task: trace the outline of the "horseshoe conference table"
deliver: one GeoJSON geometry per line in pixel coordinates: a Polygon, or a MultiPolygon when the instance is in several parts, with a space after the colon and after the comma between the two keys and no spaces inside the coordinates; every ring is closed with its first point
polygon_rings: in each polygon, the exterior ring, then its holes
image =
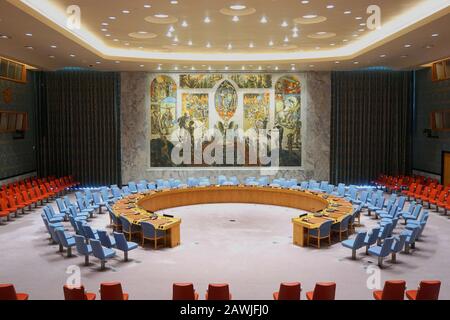
{"type": "Polygon", "coordinates": [[[153,224],[156,229],[166,231],[166,240],[170,247],[174,247],[180,245],[180,231],[181,219],[156,214],[159,210],[185,206],[216,203],[241,203],[271,205],[298,209],[310,213],[300,217],[292,219],[294,245],[305,246],[305,237],[308,229],[315,229],[328,220],[332,220],[333,224],[340,223],[342,219],[353,212],[353,207],[348,201],[325,194],[308,191],[267,187],[243,186],[211,186],[209,187],[199,187],[171,189],[131,195],[119,200],[113,207],[113,211],[116,216],[122,216],[129,220],[132,224],[137,225],[144,221],[153,224]]]}

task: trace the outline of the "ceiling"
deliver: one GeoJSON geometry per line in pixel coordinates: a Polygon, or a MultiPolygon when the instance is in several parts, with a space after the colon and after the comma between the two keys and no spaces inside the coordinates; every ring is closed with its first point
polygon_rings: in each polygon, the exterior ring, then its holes
{"type": "Polygon", "coordinates": [[[99,70],[136,71],[159,69],[169,71],[184,70],[350,70],[371,67],[384,67],[396,69],[414,68],[423,64],[450,56],[450,0],[309,0],[231,0],[132,0],[0,0],[0,55],[18,60],[41,69],[54,70],[66,67],[88,67],[99,70]],[[77,4],[81,13],[80,29],[70,30],[67,26],[67,7],[77,4]],[[370,31],[367,10],[372,3],[381,9],[381,27],[370,31]]]}

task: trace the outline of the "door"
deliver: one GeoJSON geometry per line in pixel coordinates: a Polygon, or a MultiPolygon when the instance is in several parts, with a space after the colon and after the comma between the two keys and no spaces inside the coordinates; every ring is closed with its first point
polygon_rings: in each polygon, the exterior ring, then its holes
{"type": "Polygon", "coordinates": [[[450,184],[450,152],[446,151],[444,151],[442,157],[442,182],[444,186],[446,186],[450,184]]]}

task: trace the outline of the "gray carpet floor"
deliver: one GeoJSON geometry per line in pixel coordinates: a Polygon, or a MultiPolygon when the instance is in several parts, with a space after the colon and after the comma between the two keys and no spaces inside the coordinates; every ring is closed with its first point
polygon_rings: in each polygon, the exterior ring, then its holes
{"type": "MultiPolygon", "coordinates": [[[[383,285],[386,279],[405,279],[409,289],[415,289],[421,279],[440,279],[442,283],[440,299],[450,299],[450,222],[448,218],[433,212],[421,240],[411,254],[399,254],[395,264],[386,259],[383,270],[376,268],[377,258],[364,255],[364,250],[359,251],[356,262],[350,259],[351,251],[336,243],[329,247],[324,243],[323,249],[303,248],[292,245],[292,228],[291,219],[299,214],[298,210],[270,206],[235,204],[212,204],[171,209],[163,211],[182,218],[181,234],[182,246],[170,249],[153,250],[150,243],[144,248],[140,247],[130,253],[130,262],[123,262],[121,253],[107,264],[108,270],[99,271],[99,261],[91,257],[91,265],[84,267],[84,258],[74,250],[74,257],[70,258],[58,252],[57,245],[49,245],[48,236],[40,216],[41,207],[0,227],[0,283],[14,283],[18,291],[30,293],[30,299],[63,299],[62,287],[71,275],[68,271],[79,268],[82,282],[89,291],[98,292],[99,283],[109,281],[121,281],[125,291],[130,294],[130,299],[171,299],[172,282],[193,282],[202,299],[209,283],[228,282],[234,299],[272,299],[272,292],[277,291],[281,281],[298,281],[302,283],[302,300],[306,291],[312,290],[316,281],[333,281],[337,283],[336,299],[372,299],[372,289],[383,285]]],[[[98,215],[89,223],[94,227],[110,231],[108,215],[98,215]]],[[[365,230],[375,226],[377,222],[363,215],[362,224],[357,230],[365,230]]],[[[400,225],[396,230],[398,234],[404,226],[400,225]]],[[[68,231],[73,231],[67,222],[68,231]]]]}

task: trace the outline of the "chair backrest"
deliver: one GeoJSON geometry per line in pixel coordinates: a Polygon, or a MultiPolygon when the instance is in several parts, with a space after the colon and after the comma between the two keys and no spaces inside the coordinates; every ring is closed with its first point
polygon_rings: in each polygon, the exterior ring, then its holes
{"type": "Polygon", "coordinates": [[[382,195],[378,197],[375,205],[376,207],[383,208],[385,203],[385,199],[382,195]]]}
{"type": "Polygon", "coordinates": [[[101,300],[122,300],[124,299],[123,295],[123,291],[121,283],[117,282],[113,282],[109,283],[102,283],[100,287],[101,300]]]}
{"type": "Polygon", "coordinates": [[[122,195],[122,191],[117,187],[115,187],[111,189],[112,191],[113,196],[116,198],[120,198],[122,195]]]}
{"type": "Polygon", "coordinates": [[[124,250],[126,251],[128,250],[128,246],[127,241],[124,234],[122,233],[118,233],[114,232],[113,235],[116,242],[116,245],[117,249],[124,251],[124,250]]]}
{"type": "Polygon", "coordinates": [[[58,198],[56,200],[58,208],[60,212],[61,213],[63,213],[66,209],[67,211],[67,208],[65,204],[62,199],[58,198]]]}
{"type": "Polygon", "coordinates": [[[93,200],[95,204],[100,204],[102,201],[100,194],[98,192],[94,192],[96,193],[93,193],[93,200]]]}
{"type": "Polygon", "coordinates": [[[406,282],[403,280],[388,280],[390,281],[386,281],[383,289],[382,296],[381,300],[404,300],[404,294],[406,286],[406,282]]]}
{"type": "Polygon", "coordinates": [[[368,234],[368,235],[366,243],[367,245],[371,245],[375,243],[376,243],[377,240],[379,235],[380,229],[381,228],[376,228],[372,229],[372,230],[370,234],[368,234]]]}
{"type": "Polygon", "coordinates": [[[153,238],[156,237],[156,230],[153,224],[146,222],[142,222],[141,225],[142,232],[144,236],[145,237],[149,238],[153,238]]]}
{"type": "Polygon", "coordinates": [[[142,193],[148,190],[147,188],[147,184],[144,184],[140,183],[138,184],[137,185],[137,191],[141,193],[142,193]]]}
{"type": "Polygon", "coordinates": [[[230,295],[229,289],[229,285],[227,284],[209,284],[208,291],[208,300],[229,300],[230,298],[229,293],[230,295]]]}
{"type": "Polygon", "coordinates": [[[68,241],[65,234],[64,229],[60,228],[56,228],[55,231],[60,241],[60,242],[63,246],[67,247],[69,246],[68,241]]]}
{"type": "Polygon", "coordinates": [[[391,252],[392,245],[394,241],[394,239],[393,237],[389,237],[384,240],[382,246],[381,244],[381,249],[379,254],[381,257],[385,257],[389,255],[391,252]]]}
{"type": "Polygon", "coordinates": [[[74,238],[75,238],[76,248],[79,254],[80,253],[82,255],[86,255],[90,254],[87,244],[85,243],[85,239],[84,237],[79,235],[75,235],[74,238]]]}
{"type": "Polygon", "coordinates": [[[15,288],[13,284],[0,284],[0,300],[17,300],[17,296],[15,288]]]}
{"type": "Polygon", "coordinates": [[[398,202],[397,203],[398,207],[398,211],[402,211],[404,207],[406,201],[406,197],[404,196],[402,196],[398,198],[398,202]]]}
{"type": "Polygon", "coordinates": [[[84,210],[87,209],[84,199],[77,199],[76,202],[77,200],[78,207],[80,210],[84,210]]]}
{"type": "Polygon", "coordinates": [[[66,285],[65,284],[63,288],[65,300],[86,300],[85,290],[84,286],[81,285],[80,287],[74,287],[66,285]]]}
{"type": "Polygon", "coordinates": [[[174,283],[173,286],[173,300],[195,300],[195,292],[194,287],[192,283],[174,283]]]}
{"type": "Polygon", "coordinates": [[[425,280],[420,282],[419,287],[417,293],[416,300],[438,300],[441,285],[441,281],[437,280],[425,280]]]}
{"type": "Polygon", "coordinates": [[[403,247],[404,247],[407,236],[405,235],[399,235],[399,237],[397,238],[395,238],[395,240],[391,248],[391,250],[393,253],[397,253],[401,251],[402,251],[403,247]]]}
{"type": "Polygon", "coordinates": [[[92,251],[94,256],[101,260],[104,260],[105,258],[105,254],[102,246],[100,241],[91,239],[90,242],[91,248],[92,246],[92,251]]]}
{"type": "Polygon", "coordinates": [[[300,300],[301,288],[301,284],[298,282],[294,282],[292,283],[281,283],[280,286],[278,298],[280,300],[300,300]]]}
{"type": "Polygon", "coordinates": [[[365,232],[358,232],[354,240],[354,248],[357,249],[358,249],[362,247],[365,245],[364,241],[367,235],[367,233],[365,232]]]}
{"type": "Polygon", "coordinates": [[[344,217],[340,224],[340,230],[343,231],[347,230],[349,226],[349,223],[352,218],[352,215],[348,215],[344,217]]]}
{"type": "Polygon", "coordinates": [[[126,231],[131,231],[131,226],[130,222],[125,218],[126,217],[120,216],[119,219],[122,225],[123,230],[126,231]]]}
{"type": "Polygon", "coordinates": [[[313,295],[313,300],[335,300],[336,283],[332,282],[324,282],[320,283],[316,283],[313,295]]]}
{"type": "Polygon", "coordinates": [[[129,182],[128,186],[130,190],[130,191],[135,192],[137,192],[137,187],[135,182],[129,182]]]}
{"type": "Polygon", "coordinates": [[[103,246],[108,248],[112,248],[112,245],[111,240],[109,236],[106,231],[102,230],[97,230],[97,233],[100,241],[102,245],[103,246]]]}
{"type": "Polygon", "coordinates": [[[124,186],[122,189],[122,191],[124,195],[130,195],[131,193],[131,192],[128,186],[124,186]]]}
{"type": "Polygon", "coordinates": [[[363,191],[360,196],[360,200],[363,204],[364,203],[367,201],[369,193],[368,191],[363,191]]]}

